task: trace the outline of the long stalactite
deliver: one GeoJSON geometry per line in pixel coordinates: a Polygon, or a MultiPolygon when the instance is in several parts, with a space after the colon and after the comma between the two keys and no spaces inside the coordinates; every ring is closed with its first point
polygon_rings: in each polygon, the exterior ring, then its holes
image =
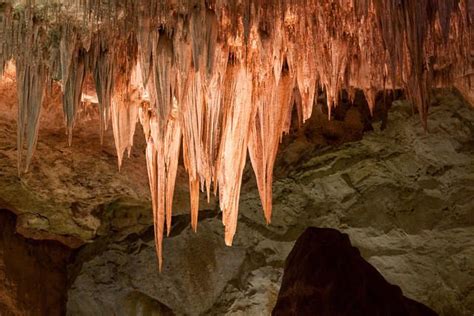
{"type": "Polygon", "coordinates": [[[231,245],[236,230],[242,176],[248,153],[255,173],[266,221],[271,221],[273,168],[282,135],[289,131],[293,109],[297,111],[300,124],[310,117],[318,89],[326,92],[329,120],[333,108],[337,106],[342,91],[363,90],[372,112],[375,106],[375,94],[380,91],[403,88],[419,114],[422,124],[426,129],[431,87],[457,87],[469,100],[473,100],[474,58],[474,0],[239,0],[120,0],[112,1],[90,0],[12,0],[0,2],[0,71],[9,61],[15,60],[19,100],[18,113],[18,160],[20,172],[27,169],[35,148],[43,97],[52,81],[62,86],[66,130],[71,144],[76,113],[84,98],[87,82],[93,82],[101,120],[100,139],[111,121],[120,168],[124,153],[131,150],[137,119],[141,122],[147,143],[146,157],[160,270],[162,263],[162,241],[165,228],[170,233],[173,195],[181,147],[184,164],[189,176],[192,228],[197,230],[200,190],[218,195],[225,232],[225,243],[231,245]]]}

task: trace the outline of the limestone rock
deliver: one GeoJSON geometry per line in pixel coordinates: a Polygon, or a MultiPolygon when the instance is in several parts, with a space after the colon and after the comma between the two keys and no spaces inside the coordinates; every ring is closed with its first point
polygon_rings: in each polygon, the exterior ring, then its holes
{"type": "Polygon", "coordinates": [[[71,250],[56,241],[39,241],[26,239],[15,232],[15,214],[0,208],[0,316],[19,315],[58,316],[66,314],[67,286],[67,274],[66,265],[71,254],[71,250]]]}
{"type": "Polygon", "coordinates": [[[286,260],[284,273],[281,287],[276,305],[271,315],[376,315],[420,315],[433,316],[438,315],[429,308],[417,302],[404,297],[399,287],[388,283],[377,270],[362,258],[358,249],[352,246],[347,235],[341,233],[334,229],[309,227],[297,240],[294,247],[286,260]]]}
{"type": "MultiPolygon", "coordinates": [[[[162,242],[165,230],[170,228],[177,168],[180,151],[189,177],[190,211],[196,230],[199,205],[199,189],[218,194],[223,217],[226,244],[231,245],[236,232],[243,173],[249,153],[267,222],[271,221],[273,169],[281,137],[289,131],[292,113],[296,112],[300,124],[310,117],[319,90],[325,90],[327,117],[331,120],[345,90],[353,100],[356,89],[363,91],[371,115],[375,113],[378,93],[401,88],[419,114],[422,126],[426,129],[432,87],[456,88],[472,100],[473,39],[472,24],[474,11],[470,0],[421,0],[417,1],[343,0],[328,2],[324,0],[237,1],[229,0],[210,1],[168,0],[111,1],[83,0],[32,1],[4,0],[0,6],[0,75],[9,61],[14,61],[18,99],[17,134],[17,167],[20,173],[28,171],[37,143],[43,102],[49,90],[60,89],[69,145],[82,102],[98,105],[99,123],[95,126],[102,142],[104,130],[111,121],[119,168],[125,151],[130,152],[138,119],[142,125],[146,144],[146,167],[150,186],[157,252],[160,268],[162,264],[162,242]]],[[[77,243],[94,235],[99,224],[87,211],[79,214],[76,224],[88,228],[87,234],[75,237],[77,243]]],[[[327,138],[340,138],[341,124],[332,124],[324,131],[327,138]]]]}
{"type": "Polygon", "coordinates": [[[436,97],[429,118],[430,131],[425,133],[407,103],[396,101],[391,108],[386,128],[381,132],[379,123],[374,123],[374,131],[365,134],[361,140],[332,147],[312,125],[312,132],[295,133],[285,140],[277,160],[272,223],[267,226],[261,210],[260,199],[251,170],[246,171],[240,203],[239,225],[232,249],[223,246],[222,225],[215,207],[201,213],[198,234],[191,233],[190,220],[186,214],[173,217],[172,237],[164,239],[164,271],[157,275],[150,234],[133,234],[127,239],[101,239],[81,249],[75,264],[76,268],[69,293],[68,314],[83,315],[91,311],[90,306],[110,306],[132,293],[138,292],[167,306],[179,315],[269,315],[275,305],[283,273],[284,263],[296,240],[308,226],[335,228],[349,235],[353,245],[359,249],[363,258],[376,268],[390,283],[399,285],[405,296],[428,306],[441,315],[470,316],[474,310],[474,203],[472,199],[474,185],[474,110],[454,94],[444,92],[436,97]],[[219,280],[211,290],[203,279],[219,280]]]}
{"type": "Polygon", "coordinates": [[[177,314],[198,314],[207,311],[219,297],[225,286],[239,274],[239,270],[245,257],[245,250],[240,247],[226,247],[222,242],[221,224],[215,217],[214,216],[200,223],[202,233],[195,234],[189,226],[189,220],[184,228],[174,227],[174,235],[164,241],[164,255],[168,258],[164,262],[162,273],[158,273],[158,268],[153,239],[153,234],[131,237],[121,242],[109,243],[98,253],[84,251],[84,257],[79,257],[78,263],[81,263],[79,274],[69,292],[68,315],[130,315],[128,311],[132,310],[146,298],[150,312],[160,314],[163,304],[177,314]]]}
{"type": "MultiPolygon", "coordinates": [[[[141,232],[148,227],[151,216],[151,203],[146,168],[143,164],[145,142],[141,132],[135,136],[135,145],[129,158],[125,158],[120,171],[117,166],[116,150],[113,144],[113,134],[110,129],[104,132],[104,145],[100,144],[99,126],[100,122],[98,111],[85,105],[78,110],[78,117],[82,118],[77,123],[72,146],[68,146],[68,138],[62,125],[62,114],[58,104],[59,93],[55,90],[46,101],[47,107],[43,108],[42,125],[39,130],[40,137],[36,151],[36,157],[32,162],[29,172],[19,177],[16,169],[15,108],[16,96],[14,92],[14,83],[5,79],[0,82],[0,96],[2,97],[0,123],[0,207],[11,210],[18,216],[17,231],[28,238],[57,240],[72,248],[76,248],[105,234],[120,231],[126,235],[132,232],[141,232]]],[[[175,197],[175,213],[180,214],[189,210],[189,191],[187,187],[187,176],[183,166],[178,169],[175,197]]],[[[202,199],[201,208],[213,207],[202,199]]]]}

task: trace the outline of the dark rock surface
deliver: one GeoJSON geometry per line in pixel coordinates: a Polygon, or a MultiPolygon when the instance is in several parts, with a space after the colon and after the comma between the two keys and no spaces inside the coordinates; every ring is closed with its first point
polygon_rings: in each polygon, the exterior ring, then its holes
{"type": "Polygon", "coordinates": [[[433,316],[438,315],[433,311],[424,305],[403,296],[402,292],[398,286],[388,283],[378,271],[362,258],[358,249],[352,246],[348,234],[343,234],[334,229],[310,227],[298,238],[286,261],[282,282],[276,305],[272,312],[273,316],[306,315],[323,316],[378,315],[391,316],[406,315],[433,316]]]}
{"type": "Polygon", "coordinates": [[[59,316],[66,314],[67,286],[67,272],[66,267],[71,252],[68,248],[56,241],[44,241],[30,240],[23,237],[15,232],[16,216],[9,211],[0,209],[0,316],[17,315],[59,316]]]}

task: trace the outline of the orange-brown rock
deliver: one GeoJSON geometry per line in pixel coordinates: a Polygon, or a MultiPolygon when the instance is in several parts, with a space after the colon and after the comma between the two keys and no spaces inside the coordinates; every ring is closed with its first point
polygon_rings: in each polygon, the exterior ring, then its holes
{"type": "Polygon", "coordinates": [[[67,288],[67,271],[66,266],[71,253],[70,249],[56,241],[39,241],[27,239],[16,233],[15,227],[16,223],[16,216],[8,210],[0,209],[0,315],[19,315],[58,316],[66,314],[67,288]]]}
{"type": "MultiPolygon", "coordinates": [[[[162,241],[165,230],[171,227],[172,206],[179,153],[182,147],[184,165],[188,173],[192,223],[196,230],[199,205],[199,190],[217,195],[222,212],[226,244],[231,245],[236,231],[242,178],[248,152],[256,176],[266,222],[271,220],[273,169],[281,137],[289,131],[293,107],[298,114],[298,124],[306,121],[311,115],[317,90],[324,89],[329,120],[340,104],[342,91],[348,91],[351,99],[356,89],[363,91],[371,115],[376,113],[377,94],[381,91],[403,89],[426,129],[432,87],[456,87],[472,101],[473,59],[473,8],[471,0],[336,0],[284,0],[272,1],[250,0],[151,0],[103,2],[99,0],[42,2],[11,0],[0,6],[0,71],[11,59],[15,62],[18,95],[17,138],[17,162],[20,173],[28,170],[37,143],[42,104],[54,81],[60,86],[68,143],[73,143],[73,131],[82,102],[96,104],[99,111],[99,129],[101,137],[109,122],[112,127],[119,167],[125,151],[131,152],[137,119],[141,122],[147,146],[146,160],[156,235],[157,251],[161,266],[162,241]]],[[[338,138],[339,123],[326,130],[326,138],[338,138]]]]}

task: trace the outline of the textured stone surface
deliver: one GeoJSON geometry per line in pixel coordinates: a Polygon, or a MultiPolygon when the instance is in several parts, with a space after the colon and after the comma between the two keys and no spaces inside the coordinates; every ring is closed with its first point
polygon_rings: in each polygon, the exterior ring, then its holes
{"type": "Polygon", "coordinates": [[[348,235],[331,228],[324,228],[308,227],[298,239],[286,260],[283,278],[276,305],[272,312],[274,316],[302,315],[327,316],[342,315],[346,316],[355,315],[376,315],[395,316],[402,315],[413,316],[417,315],[436,316],[436,313],[424,305],[403,296],[400,288],[387,282],[377,270],[361,257],[359,250],[351,245],[348,235]]]}
{"type": "Polygon", "coordinates": [[[58,316],[66,314],[67,286],[67,272],[66,265],[71,253],[70,249],[55,241],[39,241],[27,239],[15,233],[16,216],[10,212],[0,208],[0,316],[19,315],[58,316]]]}
{"type": "MultiPolygon", "coordinates": [[[[0,94],[4,100],[0,122],[0,206],[11,210],[18,215],[16,230],[24,236],[39,239],[54,239],[73,247],[93,242],[80,250],[70,271],[68,313],[72,315],[108,315],[112,312],[140,315],[146,313],[206,314],[255,315],[268,314],[273,309],[281,282],[284,261],[297,237],[309,226],[333,227],[346,232],[365,258],[380,271],[389,282],[400,286],[406,295],[429,306],[442,315],[471,315],[474,310],[474,205],[472,198],[474,191],[474,112],[451,94],[436,99],[429,118],[430,133],[424,133],[416,115],[411,115],[410,105],[396,102],[390,114],[387,129],[381,131],[376,123],[374,132],[366,134],[363,140],[334,147],[329,146],[360,138],[367,113],[344,107],[338,108],[335,121],[327,124],[324,113],[314,115],[304,129],[285,139],[276,166],[274,188],[274,214],[272,224],[266,227],[252,171],[248,168],[241,198],[241,209],[236,239],[232,248],[224,247],[221,219],[214,202],[209,205],[201,203],[201,217],[197,235],[189,229],[187,178],[181,168],[175,201],[172,236],[165,239],[164,272],[158,275],[152,239],[150,205],[141,134],[138,130],[131,159],[125,159],[121,172],[117,172],[115,152],[110,131],[101,147],[95,123],[77,124],[72,147],[67,147],[67,137],[55,118],[54,107],[46,108],[37,150],[30,173],[17,178],[14,112],[15,97],[9,86],[0,86],[0,94]]],[[[85,109],[80,113],[94,121],[96,116],[85,109]]]]}
{"type": "Polygon", "coordinates": [[[213,217],[200,222],[200,227],[205,233],[201,235],[195,233],[187,227],[175,237],[166,238],[163,271],[160,275],[157,270],[156,257],[152,234],[144,238],[129,239],[113,244],[108,244],[103,252],[87,261],[83,264],[79,275],[70,291],[68,309],[72,315],[78,314],[85,315],[105,315],[109,314],[128,315],[125,311],[129,308],[132,300],[125,300],[131,293],[136,292],[161,302],[180,314],[189,314],[202,313],[209,309],[218,298],[226,285],[239,274],[239,270],[245,258],[245,250],[240,247],[226,247],[222,241],[221,226],[220,221],[213,217]]]}
{"type": "MultiPolygon", "coordinates": [[[[144,152],[145,144],[142,130],[138,127],[135,136],[135,146],[132,150],[130,158],[125,158],[120,173],[117,166],[117,158],[111,128],[105,133],[103,145],[100,144],[98,112],[96,108],[83,106],[78,113],[79,117],[74,130],[71,148],[67,144],[68,139],[63,124],[63,116],[60,104],[61,96],[57,89],[45,100],[42,113],[38,144],[29,172],[18,177],[16,141],[16,107],[17,99],[14,80],[6,76],[0,83],[1,110],[0,123],[0,207],[12,210],[18,217],[17,231],[27,237],[38,239],[55,239],[71,247],[76,248],[98,237],[113,231],[127,234],[134,231],[139,232],[148,228],[151,216],[151,204],[144,152]]],[[[187,213],[189,208],[186,172],[182,166],[178,172],[175,206],[176,214],[187,213]]]]}
{"type": "MultiPolygon", "coordinates": [[[[275,305],[283,271],[284,261],[298,236],[309,226],[332,227],[347,233],[364,258],[381,272],[388,282],[399,285],[406,296],[429,306],[441,315],[471,315],[474,311],[474,203],[474,111],[453,94],[437,97],[430,111],[428,134],[424,132],[417,116],[411,114],[411,106],[401,102],[395,102],[390,113],[387,128],[382,132],[376,123],[374,132],[366,134],[362,140],[330,149],[310,127],[286,140],[279,156],[274,185],[274,214],[271,226],[266,226],[252,173],[247,172],[242,193],[238,228],[233,248],[224,247],[222,226],[219,213],[213,206],[202,212],[197,234],[191,232],[187,215],[175,216],[172,236],[164,241],[164,270],[162,274],[157,273],[151,232],[133,234],[126,238],[114,231],[80,250],[71,272],[72,286],[69,291],[68,314],[73,315],[107,315],[142,303],[129,298],[137,295],[150,306],[169,306],[176,314],[237,315],[256,315],[269,314],[275,305]]],[[[135,208],[123,214],[134,217],[135,208]]],[[[342,131],[349,127],[343,124],[342,131]]]]}

